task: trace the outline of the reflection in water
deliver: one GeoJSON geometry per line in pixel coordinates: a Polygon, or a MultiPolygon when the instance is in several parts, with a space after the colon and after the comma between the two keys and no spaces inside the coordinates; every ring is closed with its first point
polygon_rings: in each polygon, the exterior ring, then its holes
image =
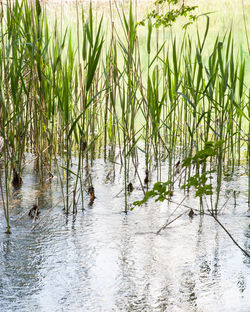
{"type": "Polygon", "coordinates": [[[28,232],[19,232],[18,236],[14,234],[7,236],[1,237],[1,251],[0,255],[1,271],[1,279],[0,296],[1,300],[6,301],[2,307],[1,311],[7,311],[9,306],[11,310],[21,310],[26,306],[33,296],[40,289],[42,277],[40,274],[40,270],[42,266],[43,256],[42,248],[39,241],[39,237],[31,238],[28,232]]]}
{"type": "MultiPolygon", "coordinates": [[[[62,206],[54,208],[45,221],[32,231],[33,221],[25,214],[38,197],[41,217],[60,199],[60,188],[56,181],[46,188],[41,187],[29,167],[23,174],[24,183],[21,189],[15,193],[12,212],[12,234],[8,236],[4,232],[5,222],[0,222],[0,311],[94,311],[158,311],[233,311],[246,312],[250,310],[250,262],[234,245],[212,218],[196,216],[191,220],[188,216],[184,216],[173,223],[158,235],[154,234],[164,223],[176,206],[151,202],[124,215],[122,194],[116,196],[121,190],[123,182],[119,167],[97,160],[91,172],[96,198],[92,207],[88,206],[88,196],[86,196],[85,210],[81,212],[81,204],[76,216],[69,215],[67,219],[62,211],[62,206]]],[[[250,238],[248,226],[250,219],[244,216],[246,196],[238,200],[237,208],[232,210],[234,201],[228,203],[221,216],[221,220],[241,245],[249,249],[250,238]]],[[[141,196],[138,192],[139,187],[134,180],[135,189],[128,198],[131,202],[141,196]]],[[[187,199],[187,205],[194,205],[191,199],[187,199]]],[[[181,193],[174,200],[181,201],[181,193]]],[[[4,221],[2,208],[0,218],[4,221]]],[[[242,194],[247,193],[242,185],[242,194]]],[[[176,214],[181,214],[180,207],[176,214]]],[[[230,187],[235,188],[234,181],[230,187]]]]}

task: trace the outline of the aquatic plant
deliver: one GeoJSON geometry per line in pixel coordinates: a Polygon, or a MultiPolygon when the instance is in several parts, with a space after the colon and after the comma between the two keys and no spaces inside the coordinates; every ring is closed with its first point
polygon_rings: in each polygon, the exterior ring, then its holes
{"type": "Polygon", "coordinates": [[[114,162],[119,158],[124,178],[123,188],[125,200],[125,211],[128,212],[130,191],[128,187],[132,181],[133,170],[141,188],[145,193],[143,183],[150,187],[150,176],[154,167],[157,171],[157,180],[170,181],[163,187],[169,200],[179,184],[186,184],[185,193],[196,183],[201,183],[203,190],[208,190],[206,177],[211,161],[207,159],[196,168],[196,181],[190,179],[194,178],[192,166],[186,166],[185,171],[179,167],[183,159],[192,159],[211,142],[215,148],[215,155],[210,155],[213,160],[216,186],[214,211],[218,210],[224,171],[229,169],[233,171],[235,166],[242,163],[242,147],[247,147],[248,167],[247,175],[250,176],[249,163],[250,154],[249,131],[249,91],[246,85],[246,62],[235,46],[231,31],[215,38],[212,48],[206,45],[209,34],[209,16],[201,16],[195,20],[206,19],[204,35],[197,29],[196,37],[190,35],[187,28],[183,33],[183,38],[167,40],[167,30],[153,27],[153,17],[147,18],[147,27],[142,30],[136,19],[132,2],[128,11],[118,11],[119,31],[112,18],[106,30],[103,17],[94,19],[91,5],[87,14],[77,6],[76,33],[68,27],[64,30],[48,20],[47,12],[42,8],[39,1],[32,2],[25,1],[8,1],[5,7],[1,2],[0,91],[0,135],[4,143],[1,153],[4,170],[1,174],[1,192],[8,232],[10,228],[9,202],[13,188],[10,181],[15,181],[15,187],[22,187],[22,173],[27,153],[32,153],[34,161],[34,169],[39,175],[42,183],[46,183],[53,169],[58,176],[62,192],[62,199],[66,213],[76,213],[79,202],[83,205],[84,196],[90,196],[94,205],[94,193],[87,191],[95,187],[88,170],[97,154],[103,149],[103,157],[114,162]],[[138,148],[145,154],[145,178],[141,178],[138,172],[138,148]],[[162,164],[167,158],[168,176],[162,177],[162,164]],[[72,162],[73,155],[78,160],[76,164],[72,162]],[[177,174],[181,169],[182,175],[177,174]]]}

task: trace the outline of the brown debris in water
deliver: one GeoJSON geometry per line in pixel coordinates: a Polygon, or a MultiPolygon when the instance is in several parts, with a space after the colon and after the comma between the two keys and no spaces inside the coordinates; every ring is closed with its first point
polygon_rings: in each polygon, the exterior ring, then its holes
{"type": "Polygon", "coordinates": [[[174,174],[175,176],[180,173],[181,166],[181,162],[179,159],[178,161],[175,165],[175,170],[174,174]]]}
{"type": "Polygon", "coordinates": [[[89,205],[92,206],[94,202],[95,197],[96,199],[95,195],[95,191],[93,186],[91,186],[88,188],[88,192],[90,196],[90,198],[89,205]]]}
{"type": "Polygon", "coordinates": [[[148,170],[145,171],[146,177],[145,175],[144,183],[147,184],[149,183],[149,174],[148,170]]]}
{"type": "Polygon", "coordinates": [[[20,177],[22,176],[19,176],[14,167],[13,171],[13,175],[12,184],[14,187],[20,187],[23,182],[22,178],[20,177]]]}
{"type": "Polygon", "coordinates": [[[188,214],[189,217],[192,218],[193,218],[194,214],[193,208],[192,210],[191,208],[188,214]]]}
{"type": "Polygon", "coordinates": [[[83,141],[80,146],[81,147],[81,151],[85,152],[84,151],[86,150],[87,146],[87,142],[83,141]]]}
{"type": "Polygon", "coordinates": [[[39,216],[40,212],[38,207],[35,203],[31,209],[30,209],[28,214],[30,218],[35,219],[39,216]]]}
{"type": "Polygon", "coordinates": [[[133,184],[130,182],[127,187],[128,192],[131,193],[134,189],[133,184]]]}

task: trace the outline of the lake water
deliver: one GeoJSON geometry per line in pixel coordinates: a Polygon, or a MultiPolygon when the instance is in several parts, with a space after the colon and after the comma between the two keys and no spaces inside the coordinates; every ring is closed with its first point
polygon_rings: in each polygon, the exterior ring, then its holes
{"type": "MultiPolygon", "coordinates": [[[[250,312],[250,260],[233,243],[226,233],[211,217],[195,215],[192,220],[185,214],[157,235],[155,233],[175,209],[176,205],[167,203],[157,204],[152,201],[144,206],[136,208],[127,214],[124,213],[124,201],[122,191],[123,175],[120,171],[120,166],[101,160],[95,160],[91,172],[96,198],[92,207],[88,205],[89,197],[85,194],[85,211],[79,205],[77,216],[63,214],[62,204],[56,204],[61,197],[60,187],[56,178],[42,187],[34,172],[32,164],[26,166],[23,176],[23,184],[20,190],[13,190],[11,217],[12,235],[5,234],[5,224],[2,208],[0,227],[0,311],[8,312],[49,311],[90,311],[94,312],[127,311],[231,311],[250,312]],[[32,230],[35,223],[28,217],[27,213],[37,199],[41,213],[36,228],[32,230]],[[46,218],[42,219],[52,206],[53,208],[46,218]],[[107,177],[108,172],[112,173],[107,177]]],[[[234,176],[223,183],[223,195],[220,206],[227,202],[220,215],[219,219],[243,248],[250,251],[250,218],[246,216],[247,206],[247,178],[240,169],[234,176]],[[236,207],[231,193],[237,191],[236,207]]],[[[142,197],[142,192],[136,179],[131,178],[135,188],[129,198],[129,203],[142,197]]],[[[185,200],[185,204],[198,208],[198,204],[191,197],[185,200]]],[[[172,199],[179,203],[184,196],[177,191],[172,199]]],[[[180,207],[173,213],[172,219],[186,210],[180,207]]]]}

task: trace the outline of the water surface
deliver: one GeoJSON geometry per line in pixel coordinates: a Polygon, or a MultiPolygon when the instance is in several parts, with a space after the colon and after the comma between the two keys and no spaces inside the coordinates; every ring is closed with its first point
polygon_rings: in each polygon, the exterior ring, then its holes
{"type": "MultiPolygon", "coordinates": [[[[76,217],[71,214],[66,218],[59,203],[50,213],[33,231],[34,222],[26,215],[22,216],[38,198],[41,212],[40,220],[61,197],[60,188],[55,178],[51,185],[42,187],[31,166],[27,166],[23,175],[24,183],[20,190],[14,191],[11,216],[12,235],[4,234],[5,224],[2,209],[0,227],[0,311],[94,311],[231,311],[246,312],[250,310],[250,260],[235,246],[227,235],[211,217],[197,215],[191,220],[186,213],[158,235],[154,234],[163,224],[176,207],[172,204],[157,204],[153,201],[124,215],[123,193],[117,194],[121,191],[123,180],[118,164],[113,179],[107,179],[107,173],[113,168],[113,164],[96,159],[92,171],[92,175],[96,196],[93,206],[88,206],[88,195],[86,195],[85,210],[81,211],[80,205],[76,217]]],[[[250,251],[250,232],[249,227],[250,219],[246,216],[247,204],[247,177],[240,174],[224,182],[223,193],[230,197],[219,218],[242,247],[250,251]],[[239,192],[235,206],[231,193],[236,187],[239,192]]],[[[142,197],[140,186],[134,179],[135,190],[130,196],[129,202],[142,197]]],[[[197,208],[197,203],[192,199],[187,199],[185,203],[197,208]]],[[[183,195],[177,192],[174,196],[174,201],[181,201],[183,195]]],[[[172,218],[183,212],[183,208],[178,208],[172,218]]],[[[227,199],[223,197],[221,203],[227,199]]]]}

